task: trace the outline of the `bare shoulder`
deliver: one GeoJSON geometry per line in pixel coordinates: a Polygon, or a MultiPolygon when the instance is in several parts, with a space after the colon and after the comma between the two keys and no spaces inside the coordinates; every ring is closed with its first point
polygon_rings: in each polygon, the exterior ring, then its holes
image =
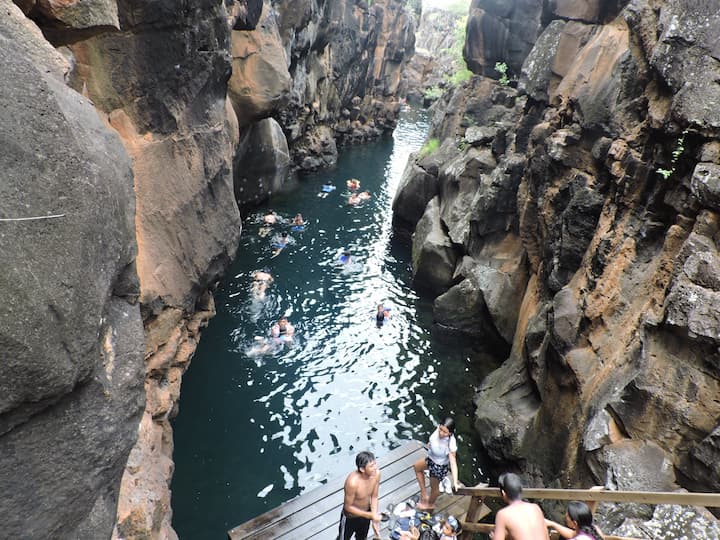
{"type": "Polygon", "coordinates": [[[346,490],[350,487],[356,487],[358,483],[358,475],[356,471],[354,471],[349,474],[348,475],[345,481],[344,485],[346,490]]]}

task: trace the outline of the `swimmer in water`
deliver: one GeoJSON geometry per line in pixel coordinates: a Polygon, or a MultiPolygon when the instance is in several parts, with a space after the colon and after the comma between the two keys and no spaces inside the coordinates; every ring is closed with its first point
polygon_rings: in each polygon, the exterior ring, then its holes
{"type": "Polygon", "coordinates": [[[378,304],[377,308],[376,317],[376,323],[378,327],[382,326],[384,324],[385,320],[389,318],[390,314],[390,308],[385,308],[382,304],[378,304]]]}
{"type": "Polygon", "coordinates": [[[294,326],[288,321],[287,317],[282,316],[271,328],[271,336],[277,340],[286,341],[292,341],[295,331],[294,326]]]}
{"type": "Polygon", "coordinates": [[[302,214],[298,213],[291,222],[291,230],[296,231],[304,231],[305,229],[306,223],[303,218],[302,214]]]}
{"type": "Polygon", "coordinates": [[[361,201],[359,194],[355,193],[352,193],[348,198],[347,203],[354,206],[359,204],[361,201]]]}
{"type": "Polygon", "coordinates": [[[338,258],[337,260],[340,264],[345,265],[349,265],[352,261],[352,259],[351,254],[349,250],[345,250],[338,258]]]}
{"type": "Polygon", "coordinates": [[[268,287],[274,280],[271,274],[265,269],[251,273],[252,280],[251,291],[255,299],[262,300],[265,298],[265,294],[268,287]]]}
{"type": "Polygon", "coordinates": [[[369,191],[364,191],[360,193],[359,192],[358,196],[361,201],[369,200],[371,197],[371,195],[369,191]]]}
{"type": "Polygon", "coordinates": [[[255,336],[253,339],[253,345],[248,349],[246,354],[249,356],[257,356],[273,352],[277,347],[266,338],[261,336],[255,336]]]}
{"type": "Polygon", "coordinates": [[[360,187],[360,181],[357,179],[353,178],[346,180],[346,187],[352,191],[357,191],[360,187]]]}
{"type": "Polygon", "coordinates": [[[268,225],[272,225],[277,224],[279,220],[279,216],[277,214],[274,210],[269,210],[263,217],[263,223],[264,223],[268,225]]]}
{"type": "Polygon", "coordinates": [[[273,242],[272,246],[275,250],[271,256],[273,258],[280,254],[285,247],[289,244],[290,238],[287,232],[283,231],[278,239],[274,242],[273,242]]]}

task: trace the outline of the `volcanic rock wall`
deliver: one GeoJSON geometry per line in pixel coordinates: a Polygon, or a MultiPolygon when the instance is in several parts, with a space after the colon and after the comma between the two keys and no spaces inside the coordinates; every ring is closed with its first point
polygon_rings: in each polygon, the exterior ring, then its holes
{"type": "Polygon", "coordinates": [[[0,516],[3,538],[97,538],[100,530],[107,538],[115,520],[120,479],[135,438],[144,403],[142,354],[143,340],[137,276],[134,263],[137,251],[133,222],[135,211],[131,163],[116,134],[105,126],[90,101],[64,84],[70,66],[15,5],[4,0],[0,2],[0,88],[0,171],[0,287],[4,302],[0,314],[0,434],[0,516]]]}
{"type": "Polygon", "coordinates": [[[5,494],[0,502],[4,536],[19,538],[172,538],[169,483],[173,472],[171,417],[176,413],[182,377],[195,350],[201,329],[214,314],[212,290],[235,254],[241,227],[238,205],[257,200],[256,193],[272,191],[250,166],[276,171],[296,160],[313,166],[333,160],[312,158],[335,148],[335,139],[362,140],[394,126],[405,54],[412,53],[413,22],[401,0],[304,2],[264,2],[257,0],[178,2],[174,0],[53,2],[0,0],[0,59],[6,75],[0,81],[0,135],[4,144],[0,241],[6,309],[0,315],[0,387],[4,396],[0,410],[0,461],[5,494]]]}
{"type": "MultiPolygon", "coordinates": [[[[717,2],[633,0],[625,3],[585,2],[583,14],[577,12],[579,2],[505,2],[504,26],[513,27],[513,14],[523,11],[542,23],[542,32],[523,61],[518,90],[478,77],[438,106],[431,137],[439,139],[439,149],[410,163],[394,205],[396,228],[414,230],[413,255],[416,286],[435,296],[435,322],[449,330],[479,336],[508,359],[484,381],[476,397],[476,427],[497,469],[520,469],[532,485],[575,486],[599,483],[620,488],[716,490],[720,487],[720,401],[719,307],[720,183],[720,52],[715,31],[720,25],[717,2]]],[[[493,59],[514,59],[502,36],[472,34],[470,22],[466,51],[489,50],[475,40],[500,44],[497,55],[474,66],[482,74],[493,59]]],[[[498,2],[477,0],[472,9],[490,12],[498,2]]]]}
{"type": "Polygon", "coordinates": [[[229,85],[229,95],[239,120],[241,139],[235,163],[235,188],[239,200],[256,202],[265,198],[282,185],[288,167],[315,169],[334,165],[337,158],[337,144],[363,142],[392,130],[395,126],[405,88],[402,75],[405,64],[414,52],[414,18],[404,0],[359,0],[337,1],[266,1],[256,30],[235,30],[232,34],[233,73],[229,85]]]}
{"type": "Polygon", "coordinates": [[[407,80],[407,101],[418,103],[429,103],[433,100],[425,99],[425,93],[434,88],[443,88],[447,86],[447,78],[451,77],[455,72],[465,68],[464,61],[458,61],[454,53],[455,48],[462,48],[457,39],[458,29],[462,30],[462,19],[458,14],[450,11],[438,9],[423,10],[418,27],[415,52],[405,70],[405,76],[407,80]]]}

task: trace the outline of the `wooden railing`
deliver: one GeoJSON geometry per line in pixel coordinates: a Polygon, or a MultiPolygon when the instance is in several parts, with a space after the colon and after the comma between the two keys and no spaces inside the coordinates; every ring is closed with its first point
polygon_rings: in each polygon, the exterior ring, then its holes
{"type": "MultiPolygon", "coordinates": [[[[575,489],[560,489],[528,488],[523,490],[522,497],[528,499],[549,500],[586,501],[652,504],[650,505],[663,504],[720,508],[720,494],[712,493],[666,492],[622,491],[575,489]]],[[[464,487],[457,490],[456,495],[472,496],[465,520],[462,524],[463,533],[460,540],[471,540],[473,533],[490,533],[495,527],[491,524],[484,524],[478,523],[483,506],[483,500],[487,498],[501,498],[499,488],[481,487],[464,487]]],[[[613,536],[605,536],[605,540],[633,540],[625,538],[613,536]]]]}

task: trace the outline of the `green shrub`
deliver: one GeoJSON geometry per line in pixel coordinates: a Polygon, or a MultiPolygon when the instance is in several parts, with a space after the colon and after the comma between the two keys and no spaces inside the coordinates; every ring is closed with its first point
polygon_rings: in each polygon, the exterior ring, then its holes
{"type": "Polygon", "coordinates": [[[434,100],[438,99],[442,96],[443,92],[441,88],[437,86],[433,86],[425,90],[424,97],[429,100],[434,100]]]}
{"type": "Polygon", "coordinates": [[[510,81],[507,75],[508,67],[506,63],[502,62],[496,62],[494,68],[497,72],[501,74],[501,77],[497,80],[501,85],[506,86],[508,85],[510,81]]]}
{"type": "Polygon", "coordinates": [[[419,152],[419,157],[424,157],[431,154],[436,151],[440,147],[440,140],[436,138],[432,138],[425,142],[425,143],[422,147],[419,152]]]}
{"type": "Polygon", "coordinates": [[[685,137],[689,130],[685,129],[681,134],[677,141],[676,146],[672,153],[671,165],[672,165],[670,169],[661,168],[657,168],[656,172],[660,175],[666,180],[672,176],[676,169],[676,164],[678,160],[683,153],[685,149],[684,143],[685,141],[685,137]]]}

